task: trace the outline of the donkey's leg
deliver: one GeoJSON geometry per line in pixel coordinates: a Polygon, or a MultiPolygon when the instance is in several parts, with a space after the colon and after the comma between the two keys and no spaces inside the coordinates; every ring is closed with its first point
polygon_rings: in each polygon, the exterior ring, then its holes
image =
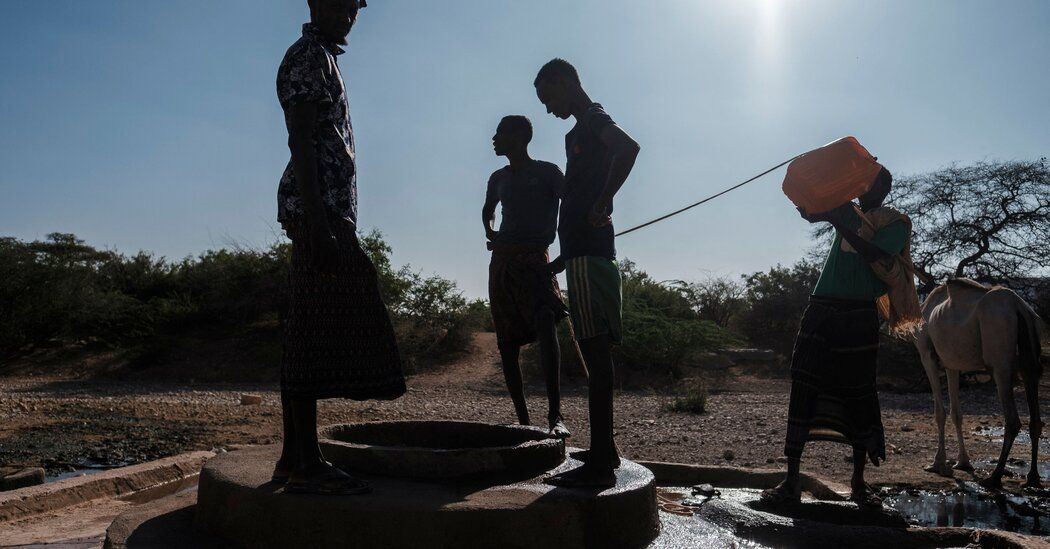
{"type": "Polygon", "coordinates": [[[959,449],[958,459],[954,468],[959,470],[972,472],[974,469],[970,462],[968,455],[966,451],[962,428],[963,424],[959,391],[960,387],[960,372],[957,370],[947,370],[948,389],[949,395],[950,411],[955,428],[959,449]]]}
{"type": "Polygon", "coordinates": [[[1005,465],[1014,441],[1019,431],[1021,425],[1013,396],[1013,372],[1011,366],[1011,361],[1002,361],[992,367],[998,395],[1000,399],[1004,417],[1004,440],[1002,450],[996,466],[990,476],[979,483],[986,488],[993,489],[1001,489],[1001,479],[1005,469],[1005,465]]]}
{"type": "Polygon", "coordinates": [[[1043,425],[1041,419],[1038,394],[1039,380],[1034,372],[1022,373],[1024,379],[1026,398],[1029,408],[1029,428],[1031,448],[1031,463],[1029,472],[1022,487],[1041,488],[1042,486],[1038,469],[1038,461],[1039,441],[1043,425]]]}
{"type": "Polygon", "coordinates": [[[916,345],[926,374],[931,387],[931,392],[934,404],[934,414],[938,429],[938,449],[932,465],[925,467],[926,471],[949,477],[953,476],[952,472],[946,461],[945,438],[945,413],[937,360],[933,353],[933,346],[928,334],[924,330],[917,336],[916,345]]]}

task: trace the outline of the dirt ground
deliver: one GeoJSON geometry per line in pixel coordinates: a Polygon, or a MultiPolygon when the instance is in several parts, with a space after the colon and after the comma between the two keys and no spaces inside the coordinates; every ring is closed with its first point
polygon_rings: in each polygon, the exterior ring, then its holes
{"type": "MultiPolygon", "coordinates": [[[[170,380],[158,381],[125,381],[113,376],[90,380],[21,373],[0,378],[0,465],[44,466],[51,475],[86,467],[110,467],[150,460],[192,450],[279,442],[280,406],[276,383],[232,384],[170,380]],[[262,396],[262,404],[241,405],[243,394],[262,396]]],[[[672,397],[669,390],[620,390],[616,403],[616,429],[619,448],[630,459],[780,468],[789,389],[788,380],[759,377],[737,366],[713,381],[706,414],[673,413],[665,410],[672,397]]],[[[504,390],[493,334],[478,334],[470,351],[452,365],[410,378],[408,395],[391,402],[323,401],[320,406],[321,423],[380,420],[445,418],[506,423],[514,421],[513,410],[504,390]]],[[[869,475],[871,483],[947,489],[956,487],[951,481],[924,471],[936,451],[937,435],[929,393],[880,393],[889,460],[869,475]]],[[[993,434],[982,434],[980,429],[1002,425],[994,387],[988,384],[963,389],[964,431],[968,450],[980,473],[988,471],[1002,444],[993,434]]],[[[808,445],[802,468],[833,480],[848,481],[851,468],[847,448],[829,443],[808,445]]],[[[587,447],[586,386],[572,379],[563,384],[563,409],[574,445],[587,447]]],[[[529,404],[535,421],[546,417],[546,405],[542,380],[532,375],[529,386],[529,404]]],[[[1030,447],[1019,441],[1010,457],[1028,463],[1030,447]]],[[[954,458],[956,450],[953,429],[948,423],[948,457],[954,458]]],[[[1027,429],[1027,408],[1019,388],[1015,396],[1027,429]]],[[[1041,401],[1045,407],[1049,392],[1044,384],[1041,401]]],[[[956,472],[958,479],[970,479],[970,475],[956,472]]]]}

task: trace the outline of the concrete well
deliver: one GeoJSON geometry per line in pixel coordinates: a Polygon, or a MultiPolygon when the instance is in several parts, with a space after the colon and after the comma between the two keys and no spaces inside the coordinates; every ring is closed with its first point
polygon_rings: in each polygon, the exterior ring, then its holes
{"type": "Polygon", "coordinates": [[[565,446],[562,440],[550,438],[543,429],[513,425],[500,425],[463,421],[388,421],[327,426],[319,431],[322,450],[327,459],[338,466],[350,471],[388,476],[425,479],[486,478],[496,476],[528,478],[558,466],[565,458],[565,446]]]}
{"type": "Polygon", "coordinates": [[[244,547],[466,548],[473,547],[531,548],[550,547],[645,548],[659,534],[659,514],[656,503],[654,475],[647,469],[625,459],[617,472],[617,485],[606,490],[557,488],[543,483],[544,477],[582,464],[566,455],[564,441],[550,438],[541,429],[457,421],[402,421],[329,426],[321,430],[323,453],[332,463],[370,481],[375,492],[361,496],[292,495],[284,493],[283,485],[271,482],[270,476],[279,453],[278,447],[256,447],[221,455],[209,461],[201,472],[194,524],[200,531],[244,547]]]}

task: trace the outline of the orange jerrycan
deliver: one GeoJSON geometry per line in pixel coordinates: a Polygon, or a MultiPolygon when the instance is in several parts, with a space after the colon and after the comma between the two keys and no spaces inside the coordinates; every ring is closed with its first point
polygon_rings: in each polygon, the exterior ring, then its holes
{"type": "Polygon", "coordinates": [[[804,154],[789,164],[782,187],[783,191],[794,204],[808,213],[821,213],[829,211],[860,196],[869,190],[882,167],[870,153],[853,136],[847,136],[804,154]]]}

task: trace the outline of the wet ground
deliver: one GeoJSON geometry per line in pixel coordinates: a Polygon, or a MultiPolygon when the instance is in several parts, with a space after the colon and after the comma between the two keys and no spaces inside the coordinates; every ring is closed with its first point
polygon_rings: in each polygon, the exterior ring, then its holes
{"type": "Polygon", "coordinates": [[[649,547],[649,549],[694,549],[699,547],[715,549],[762,549],[766,546],[736,536],[728,530],[711,523],[698,516],[684,516],[661,512],[661,534],[649,547]]]}
{"type": "Polygon", "coordinates": [[[737,536],[731,531],[708,521],[698,514],[700,507],[712,498],[721,498],[748,497],[754,491],[743,489],[726,489],[705,495],[695,494],[690,487],[659,487],[658,498],[662,502],[660,514],[661,531],[659,536],[647,549],[692,549],[697,547],[714,548],[722,548],[761,549],[767,546],[737,536]],[[677,510],[671,513],[666,509],[677,510]]]}
{"type": "Polygon", "coordinates": [[[957,490],[949,491],[904,490],[886,490],[883,494],[885,504],[901,512],[911,524],[918,526],[948,526],[997,529],[1031,535],[1050,536],[1050,493],[1044,490],[1020,494],[990,493],[973,482],[965,482],[957,490]]]}

